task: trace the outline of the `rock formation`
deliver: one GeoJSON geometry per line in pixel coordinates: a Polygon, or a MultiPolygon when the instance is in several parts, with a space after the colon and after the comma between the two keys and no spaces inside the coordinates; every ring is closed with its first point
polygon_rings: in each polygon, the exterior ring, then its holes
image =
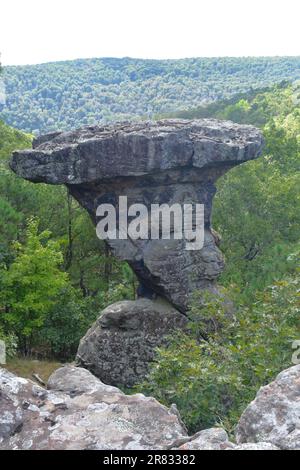
{"type": "Polygon", "coordinates": [[[192,292],[196,290],[208,289],[215,290],[216,281],[224,266],[223,258],[211,230],[211,212],[216,180],[232,167],[257,157],[260,153],[263,143],[262,134],[255,127],[208,119],[194,121],[182,120],[166,120],[154,122],[122,123],[109,126],[86,127],[76,131],[48,134],[35,140],[33,149],[14,153],[11,163],[11,169],[24,178],[36,183],[65,184],[70,192],[89,213],[96,224],[96,209],[102,203],[111,203],[118,209],[119,196],[128,196],[128,205],[142,203],[150,209],[151,204],[205,204],[205,236],[204,247],[200,250],[185,250],[185,240],[144,240],[108,240],[108,244],[116,256],[128,262],[147,291],[155,293],[165,298],[181,312],[185,312],[192,292]]]}
{"type": "Polygon", "coordinates": [[[240,420],[236,432],[237,443],[265,441],[269,442],[283,449],[294,450],[300,450],[300,364],[280,373],[275,381],[266,386],[261,388],[257,395],[255,400],[247,407],[240,420]]]}
{"type": "Polygon", "coordinates": [[[223,428],[212,428],[201,431],[190,437],[179,439],[174,443],[175,445],[179,444],[179,447],[174,447],[173,450],[186,450],[190,451],[197,450],[214,451],[212,450],[225,451],[256,450],[280,450],[279,448],[270,443],[264,442],[252,443],[248,443],[237,445],[234,443],[229,441],[229,437],[223,428]],[[180,442],[185,441],[184,443],[180,444],[180,442]]]}
{"type": "MultiPolygon", "coordinates": [[[[224,266],[223,257],[218,247],[218,238],[211,227],[211,212],[216,180],[232,167],[257,157],[264,143],[261,133],[255,127],[208,119],[194,121],[182,120],[167,120],[155,122],[124,123],[101,127],[88,127],[72,132],[60,132],[40,137],[34,141],[33,149],[14,153],[11,162],[11,169],[24,178],[36,183],[65,184],[70,192],[89,213],[94,223],[98,222],[96,212],[98,205],[106,203],[113,204],[118,213],[120,196],[126,196],[128,206],[141,203],[150,211],[152,204],[181,204],[204,204],[204,247],[199,250],[186,250],[186,239],[108,239],[107,243],[117,257],[128,262],[140,280],[139,297],[148,297],[148,302],[124,303],[110,307],[82,340],[77,357],[78,362],[91,370],[102,380],[109,384],[130,386],[137,382],[146,372],[155,347],[163,344],[165,336],[185,324],[185,318],[179,319],[178,311],[185,314],[192,294],[196,290],[208,290],[217,293],[216,282],[224,266]],[[157,296],[169,301],[168,314],[164,313],[153,300],[157,296]]],[[[160,221],[157,228],[162,229],[160,221]]]]}
{"type": "Polygon", "coordinates": [[[49,380],[47,390],[26,379],[17,377],[4,369],[0,369],[0,450],[89,450],[190,450],[300,450],[300,415],[299,411],[300,375],[300,366],[296,366],[281,373],[273,383],[261,389],[253,403],[251,403],[242,416],[237,428],[237,443],[231,442],[226,432],[220,428],[214,428],[201,431],[189,437],[177,409],[174,405],[169,409],[153,398],[148,398],[141,394],[127,396],[117,388],[105,385],[87,370],[69,365],[55,371],[49,380]]]}
{"type": "Polygon", "coordinates": [[[124,301],[113,304],[105,309],[80,343],[76,359],[78,364],[88,369],[105,383],[118,386],[123,385],[130,387],[140,381],[147,374],[149,363],[153,360],[155,348],[166,344],[166,337],[173,329],[183,329],[187,322],[186,317],[178,312],[165,301],[158,299],[154,301],[147,299],[139,299],[135,301],[124,301]]]}
{"type": "Polygon", "coordinates": [[[179,437],[186,436],[186,432],[175,411],[168,409],[152,398],[147,398],[141,395],[127,396],[117,389],[103,384],[86,370],[69,366],[56,371],[49,380],[48,391],[30,381],[17,377],[0,368],[0,449],[43,450],[83,450],[112,449],[116,450],[149,449],[161,449],[169,447],[179,437]]]}

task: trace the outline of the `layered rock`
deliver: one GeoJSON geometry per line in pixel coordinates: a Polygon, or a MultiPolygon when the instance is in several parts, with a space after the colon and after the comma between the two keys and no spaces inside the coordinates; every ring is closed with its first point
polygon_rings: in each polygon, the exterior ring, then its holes
{"type": "Polygon", "coordinates": [[[269,442],[283,449],[294,450],[300,450],[300,365],[297,365],[279,374],[275,381],[266,386],[261,388],[255,399],[247,408],[240,419],[236,432],[236,439],[239,444],[262,441],[269,442]]]}
{"type": "Polygon", "coordinates": [[[185,313],[192,291],[205,289],[216,290],[216,281],[224,266],[223,257],[216,244],[216,238],[212,233],[210,219],[216,180],[232,167],[257,157],[261,151],[263,140],[261,133],[255,127],[208,119],[194,121],[180,120],[167,120],[155,122],[124,123],[107,126],[88,127],[72,132],[48,134],[37,139],[32,150],[17,152],[12,156],[11,167],[17,174],[30,181],[66,185],[71,193],[88,212],[96,224],[96,210],[100,203],[111,203],[118,209],[119,196],[128,196],[128,205],[142,203],[148,208],[153,204],[205,204],[205,241],[202,250],[186,251],[185,240],[107,240],[116,257],[128,261],[143,285],[142,291],[152,292],[166,298],[181,312],[185,313]]]}
{"type": "Polygon", "coordinates": [[[100,314],[99,318],[87,333],[80,343],[76,359],[78,364],[88,369],[104,382],[113,385],[123,385],[130,387],[139,382],[147,374],[149,365],[153,359],[156,347],[166,345],[168,336],[175,330],[184,328],[187,322],[187,318],[162,299],[153,300],[145,299],[139,299],[135,301],[122,301],[109,306],[100,314]]]}

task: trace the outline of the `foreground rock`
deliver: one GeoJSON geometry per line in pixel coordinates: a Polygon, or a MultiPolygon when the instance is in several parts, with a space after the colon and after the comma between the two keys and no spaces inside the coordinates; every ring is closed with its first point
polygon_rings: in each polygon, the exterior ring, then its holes
{"type": "MultiPolygon", "coordinates": [[[[288,430],[286,423],[291,423],[291,419],[286,420],[285,406],[280,420],[278,396],[274,400],[274,409],[270,405],[267,410],[261,409],[261,414],[266,410],[265,422],[270,421],[269,416],[277,414],[277,420],[259,435],[264,417],[259,413],[252,415],[251,430],[257,430],[247,434],[247,439],[253,438],[254,442],[240,442],[246,438],[245,417],[255,402],[251,404],[242,416],[237,435],[238,444],[230,442],[227,434],[222,428],[213,428],[201,431],[189,437],[174,404],[169,409],[159,403],[153,398],[147,398],[141,394],[127,396],[117,388],[105,385],[87,370],[68,365],[55,371],[48,381],[48,391],[30,381],[13,375],[4,369],[0,369],[0,450],[136,450],[140,449],[153,450],[176,450],[180,451],[191,450],[266,450],[299,449],[297,442],[286,438],[287,433],[282,429],[288,430]],[[276,433],[277,446],[271,441],[276,433]]],[[[278,388],[282,387],[281,396],[283,403],[289,402],[288,408],[294,409],[294,413],[288,413],[289,416],[296,416],[296,427],[299,423],[298,405],[300,396],[289,393],[289,389],[295,388],[299,379],[299,368],[293,368],[281,374],[277,380],[278,388]]],[[[269,386],[276,393],[274,383],[269,386]]]]}
{"type": "Polygon", "coordinates": [[[134,449],[164,449],[172,446],[172,442],[180,437],[186,436],[186,432],[178,417],[175,409],[168,409],[152,398],[147,398],[140,394],[126,397],[119,389],[105,385],[84,369],[67,366],[56,371],[49,380],[49,390],[45,390],[30,381],[16,377],[0,368],[0,449],[60,450],[107,449],[119,450],[134,449]]]}
{"type": "Polygon", "coordinates": [[[165,301],[161,299],[154,301],[147,299],[141,299],[134,301],[124,301],[116,303],[106,308],[92,327],[81,341],[75,361],[80,365],[87,368],[104,382],[113,385],[124,385],[129,387],[135,384],[145,377],[150,363],[153,359],[155,348],[166,344],[167,338],[175,329],[183,329],[187,322],[186,317],[177,311],[165,301]]]}
{"type": "Polygon", "coordinates": [[[235,165],[254,159],[259,156],[263,145],[262,133],[253,127],[209,119],[192,121],[184,120],[167,120],[155,122],[123,123],[110,126],[87,127],[73,132],[55,133],[40,137],[34,143],[34,149],[14,153],[10,166],[17,174],[30,181],[66,185],[71,193],[88,212],[96,224],[96,209],[102,203],[111,203],[118,210],[119,196],[128,196],[128,205],[142,203],[150,210],[151,204],[181,204],[200,203],[205,205],[205,241],[202,250],[186,250],[185,240],[108,240],[108,244],[116,256],[129,262],[147,292],[151,291],[169,300],[178,310],[185,312],[192,292],[196,290],[216,290],[216,282],[225,265],[210,224],[211,212],[216,180],[235,165]]]}
{"type": "Polygon", "coordinates": [[[263,441],[271,443],[283,449],[294,450],[300,450],[300,365],[297,365],[279,374],[275,381],[263,388],[259,391],[256,398],[248,407],[243,414],[240,420],[237,428],[236,437],[238,443],[254,442],[263,441]]]}
{"type": "MultiPolygon", "coordinates": [[[[186,442],[179,445],[178,450],[221,450],[234,449],[234,443],[229,442],[229,438],[227,434],[223,429],[219,428],[213,428],[204,430],[197,433],[193,436],[182,440],[186,442]]],[[[180,441],[176,443],[180,444],[180,441]]]]}
{"type": "Polygon", "coordinates": [[[273,444],[265,442],[260,442],[256,443],[247,443],[238,445],[234,445],[232,449],[228,448],[225,450],[244,451],[276,451],[280,450],[278,447],[273,445],[273,444]]]}
{"type": "MultiPolygon", "coordinates": [[[[223,451],[258,450],[280,450],[279,448],[269,443],[259,442],[261,443],[252,443],[237,445],[229,441],[228,435],[223,429],[219,428],[213,428],[204,430],[197,433],[191,437],[181,439],[182,444],[176,449],[181,450],[202,450],[209,451],[214,450],[223,451]]],[[[180,439],[176,444],[180,443],[180,439]]]]}

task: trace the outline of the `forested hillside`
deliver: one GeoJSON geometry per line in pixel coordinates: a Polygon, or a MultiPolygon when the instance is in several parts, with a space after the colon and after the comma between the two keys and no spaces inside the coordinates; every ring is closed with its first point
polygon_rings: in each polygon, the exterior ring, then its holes
{"type": "Polygon", "coordinates": [[[6,67],[4,71],[7,98],[5,106],[0,107],[0,117],[8,124],[24,131],[40,133],[60,129],[70,129],[97,122],[106,122],[137,117],[152,117],[156,114],[180,110],[217,100],[226,99],[237,93],[272,85],[286,79],[291,80],[300,78],[300,57],[276,57],[272,58],[212,58],[169,60],[146,60],[126,58],[87,59],[28,66],[6,67]]]}

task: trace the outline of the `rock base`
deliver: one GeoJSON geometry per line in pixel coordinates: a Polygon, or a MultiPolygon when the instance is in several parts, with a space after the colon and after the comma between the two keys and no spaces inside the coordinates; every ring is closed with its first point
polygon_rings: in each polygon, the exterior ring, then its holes
{"type": "Polygon", "coordinates": [[[153,360],[156,348],[167,343],[167,337],[176,329],[183,329],[187,323],[187,318],[162,299],[159,298],[155,300],[141,299],[133,301],[122,301],[109,306],[101,314],[99,318],[81,341],[75,363],[88,369],[103,382],[110,385],[131,387],[142,380],[148,372],[149,366],[153,360]]]}

